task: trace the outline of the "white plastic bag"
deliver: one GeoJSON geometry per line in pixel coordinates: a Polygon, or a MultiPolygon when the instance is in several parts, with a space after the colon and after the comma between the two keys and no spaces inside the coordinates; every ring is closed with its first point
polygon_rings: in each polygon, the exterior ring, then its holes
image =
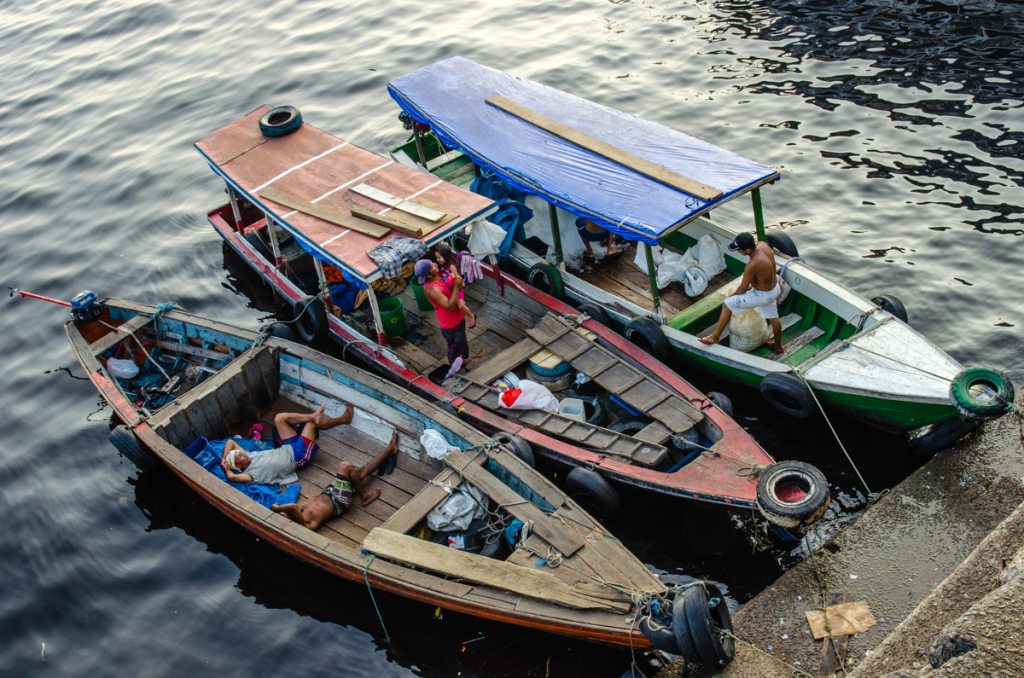
{"type": "MultiPolygon", "coordinates": [[[[649,275],[645,248],[642,243],[637,243],[636,252],[633,263],[644,273],[649,275]]],[[[658,246],[652,247],[652,257],[656,270],[660,267],[663,261],[662,249],[658,246]]]]}
{"type": "Polygon", "coordinates": [[[732,316],[729,323],[730,340],[729,347],[744,352],[749,352],[764,344],[769,335],[768,326],[765,320],[761,318],[757,308],[752,308],[732,316]]]}
{"type": "Polygon", "coordinates": [[[669,285],[673,280],[680,280],[687,267],[685,256],[665,249],[662,256],[662,260],[661,264],[657,266],[657,285],[660,290],[669,285]]]}
{"type": "Polygon", "coordinates": [[[691,297],[699,296],[708,288],[708,277],[700,267],[693,266],[686,269],[683,273],[681,282],[683,283],[685,293],[691,297]]]}
{"type": "Polygon", "coordinates": [[[458,448],[450,446],[439,431],[432,429],[425,429],[420,438],[420,442],[429,456],[435,459],[442,459],[453,450],[458,450],[458,448]]]}
{"type": "Polygon", "coordinates": [[[718,241],[711,234],[706,234],[699,239],[696,246],[696,256],[698,265],[704,272],[709,280],[726,268],[724,254],[722,247],[718,241]]]}
{"type": "Polygon", "coordinates": [[[558,413],[558,400],[543,384],[525,379],[521,379],[518,386],[519,394],[511,403],[507,404],[504,392],[499,399],[499,406],[509,409],[523,410],[542,409],[554,413],[558,413]]]}
{"type": "Polygon", "coordinates": [[[482,260],[490,254],[497,254],[506,235],[505,231],[499,226],[485,220],[481,220],[473,223],[468,245],[469,251],[476,258],[482,260]]]}
{"type": "Polygon", "coordinates": [[[470,485],[465,483],[453,491],[451,496],[427,514],[427,524],[433,531],[463,531],[467,529],[474,518],[484,518],[484,513],[482,505],[485,500],[481,491],[470,485]]]}
{"type": "Polygon", "coordinates": [[[138,375],[139,368],[132,359],[125,359],[109,358],[107,361],[107,370],[112,376],[125,379],[131,379],[138,375]]]}

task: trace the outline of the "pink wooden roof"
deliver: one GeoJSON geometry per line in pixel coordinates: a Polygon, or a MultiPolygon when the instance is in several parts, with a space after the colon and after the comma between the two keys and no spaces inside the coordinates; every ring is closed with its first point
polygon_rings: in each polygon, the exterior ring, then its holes
{"type": "Polygon", "coordinates": [[[353,205],[384,214],[391,208],[347,189],[360,184],[366,184],[400,198],[421,197],[458,215],[422,238],[423,243],[431,244],[489,213],[495,203],[489,199],[355,146],[305,123],[295,132],[283,137],[269,138],[260,133],[258,121],[272,107],[265,105],[194,144],[214,171],[249,200],[274,216],[278,223],[299,238],[308,249],[315,249],[340,267],[362,279],[371,281],[380,277],[379,266],[365,253],[393,236],[408,237],[393,230],[378,239],[291,209],[257,195],[260,190],[272,186],[307,201],[346,213],[353,205]]]}

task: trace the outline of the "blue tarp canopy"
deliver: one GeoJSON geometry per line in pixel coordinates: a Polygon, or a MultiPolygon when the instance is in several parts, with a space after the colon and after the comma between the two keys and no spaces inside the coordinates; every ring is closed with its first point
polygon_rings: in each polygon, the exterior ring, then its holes
{"type": "Polygon", "coordinates": [[[655,244],[660,237],[679,225],[753,187],[778,178],[778,172],[706,142],[660,124],[574,96],[559,90],[495,70],[460,57],[449,58],[395,79],[387,85],[391,95],[416,121],[428,124],[447,147],[459,149],[515,187],[541,197],[579,216],[585,216],[625,238],[655,244]],[[707,201],[691,196],[563,139],[487,103],[486,99],[498,93],[544,116],[682,176],[721,191],[721,197],[707,201]]]}

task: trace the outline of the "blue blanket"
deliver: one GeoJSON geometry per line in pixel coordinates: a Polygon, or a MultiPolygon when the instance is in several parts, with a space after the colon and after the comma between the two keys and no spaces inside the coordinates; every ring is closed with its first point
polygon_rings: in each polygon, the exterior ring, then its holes
{"type": "MultiPolygon", "coordinates": [[[[266,485],[251,483],[235,483],[228,481],[220,464],[215,464],[209,469],[213,474],[247,496],[268,508],[276,503],[282,505],[296,502],[301,488],[299,483],[285,485],[283,492],[278,493],[279,485],[266,485]]],[[[245,449],[253,451],[268,449],[272,446],[269,442],[256,441],[249,439],[233,438],[237,444],[245,449]]],[[[223,449],[227,440],[214,440],[208,442],[206,449],[212,452],[219,458],[223,455],[223,449]]]]}

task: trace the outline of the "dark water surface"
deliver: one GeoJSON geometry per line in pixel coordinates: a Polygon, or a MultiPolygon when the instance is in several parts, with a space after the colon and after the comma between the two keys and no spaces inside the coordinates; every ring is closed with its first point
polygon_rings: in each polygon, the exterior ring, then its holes
{"type": "MultiPolygon", "coordinates": [[[[782,182],[763,191],[767,221],[785,226],[808,261],[864,294],[895,293],[908,305],[911,323],[961,362],[993,365],[1023,385],[1020,281],[1024,160],[1022,5],[1002,2],[663,2],[489,0],[460,4],[381,0],[377,2],[9,2],[0,12],[0,283],[67,300],[82,289],[154,303],[174,300],[193,312],[252,327],[269,317],[242,280],[227,270],[220,242],[205,220],[206,209],[224,199],[220,184],[192,149],[192,142],[263,104],[299,106],[307,121],[372,151],[384,152],[404,138],[384,85],[390,78],[456,54],[667,124],[782,170],[782,182]]],[[[66,310],[43,302],[7,299],[0,306],[4,385],[0,390],[0,675],[238,675],[619,676],[629,658],[624,652],[483,622],[380,594],[376,600],[395,647],[390,650],[365,587],[341,582],[268,547],[193,496],[173,476],[140,474],[107,443],[109,413],[72,359],[62,328],[66,310]]],[[[734,604],[745,602],[780,573],[779,557],[753,553],[721,517],[665,500],[629,495],[630,510],[610,524],[647,562],[672,577],[707,576],[724,583],[734,604]]],[[[812,460],[827,470],[835,494],[854,499],[863,490],[822,422],[779,421],[751,391],[727,390],[742,421],[775,457],[812,460]]],[[[848,421],[836,423],[873,491],[892,485],[912,470],[894,441],[848,421]]],[[[719,218],[751,221],[748,201],[721,208],[719,218]]]]}

